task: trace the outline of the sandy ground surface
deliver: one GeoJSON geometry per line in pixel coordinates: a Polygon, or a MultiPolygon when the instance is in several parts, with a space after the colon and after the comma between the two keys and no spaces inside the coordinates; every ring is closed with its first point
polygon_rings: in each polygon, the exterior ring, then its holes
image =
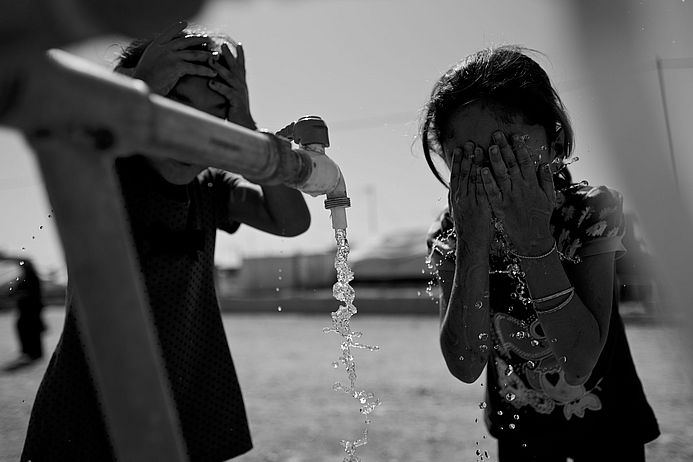
{"type": "MultiPolygon", "coordinates": [[[[224,313],[224,321],[244,393],[255,445],[251,452],[237,459],[241,462],[304,462],[341,461],[344,455],[338,441],[357,438],[363,425],[356,401],[331,390],[333,382],[346,379],[343,370],[331,368],[331,364],[339,355],[339,336],[321,332],[330,323],[328,307],[323,315],[302,315],[284,311],[254,315],[224,313]]],[[[357,315],[352,320],[352,328],[364,332],[363,342],[382,346],[379,352],[358,352],[357,359],[360,386],[382,398],[383,403],[374,414],[369,434],[369,443],[358,452],[363,461],[465,461],[496,460],[495,443],[486,432],[478,405],[483,399],[483,379],[469,386],[457,381],[445,370],[437,345],[437,319],[433,316],[397,316],[357,315]]],[[[690,369],[690,352],[684,352],[679,345],[675,323],[627,322],[627,331],[642,382],[660,423],[662,436],[647,446],[648,461],[693,461],[693,411],[690,369]]],[[[12,374],[0,375],[0,462],[18,461],[34,396],[47,361],[43,361],[28,369],[12,374]]],[[[0,364],[12,359],[16,352],[13,313],[0,313],[0,364]]],[[[54,307],[45,312],[49,330],[46,336],[46,349],[51,352],[58,339],[63,319],[62,307],[54,307]]]]}

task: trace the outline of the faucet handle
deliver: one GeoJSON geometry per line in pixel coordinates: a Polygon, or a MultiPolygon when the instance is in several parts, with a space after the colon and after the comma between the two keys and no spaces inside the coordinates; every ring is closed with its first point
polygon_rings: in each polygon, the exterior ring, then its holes
{"type": "Polygon", "coordinates": [[[295,122],[291,123],[277,132],[276,134],[291,140],[300,145],[304,146],[312,144],[318,144],[324,147],[329,147],[329,139],[327,126],[320,116],[305,116],[300,118],[295,122]]]}

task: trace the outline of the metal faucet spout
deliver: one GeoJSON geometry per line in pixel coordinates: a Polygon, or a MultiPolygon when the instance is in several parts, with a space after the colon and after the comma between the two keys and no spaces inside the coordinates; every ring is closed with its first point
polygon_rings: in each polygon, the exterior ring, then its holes
{"type": "Polygon", "coordinates": [[[314,196],[326,194],[325,208],[331,210],[332,229],[346,229],[347,225],[346,214],[346,208],[350,206],[350,200],[347,195],[346,184],[340,169],[325,153],[325,148],[329,146],[327,126],[321,118],[316,116],[305,116],[276,133],[290,139],[301,145],[304,150],[308,152],[312,160],[312,170],[310,175],[304,183],[295,187],[301,191],[314,196]]]}

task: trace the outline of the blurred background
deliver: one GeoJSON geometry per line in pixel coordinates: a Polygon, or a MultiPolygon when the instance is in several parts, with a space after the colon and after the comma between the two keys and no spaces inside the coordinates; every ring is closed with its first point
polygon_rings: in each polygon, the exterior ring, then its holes
{"type": "MultiPolygon", "coordinates": [[[[657,198],[660,183],[630,183],[624,167],[634,155],[648,158],[668,172],[667,182],[681,194],[684,215],[693,211],[693,164],[690,134],[693,103],[693,8],[689,0],[620,1],[621,13],[627,19],[642,96],[649,104],[651,125],[638,128],[639,134],[656,139],[654,152],[635,152],[610,145],[608,125],[600,118],[597,79],[582,46],[586,30],[572,1],[560,0],[470,1],[452,0],[249,0],[208,2],[192,21],[209,29],[226,32],[244,45],[252,111],[258,126],[275,131],[306,114],[320,115],[329,127],[331,145],[327,154],[341,166],[352,203],[347,215],[359,314],[369,315],[354,321],[364,331],[366,343],[380,344],[383,351],[360,356],[361,376],[386,403],[375,412],[371,441],[364,451],[364,460],[484,460],[494,457],[495,447],[478,421],[481,386],[457,383],[448,374],[437,350],[437,304],[424,261],[426,230],[446,204],[446,191],[428,170],[417,137],[420,111],[436,79],[455,62],[482,47],[513,42],[540,51],[539,60],[554,82],[574,123],[578,161],[570,166],[575,180],[607,185],[624,193],[627,222],[626,246],[630,252],[617,265],[623,313],[641,377],[664,432],[648,449],[651,460],[688,460],[693,457],[689,378],[682,370],[688,362],[674,328],[680,315],[670,310],[651,261],[657,258],[630,194],[635,187],[657,198]]],[[[297,238],[278,238],[243,226],[234,236],[219,233],[216,254],[218,288],[230,341],[249,408],[257,449],[241,461],[315,461],[339,456],[338,440],[358,431],[359,412],[330,391],[329,363],[338,357],[338,341],[319,332],[338,305],[332,298],[334,239],[322,197],[307,199],[314,221],[309,231],[297,238]]],[[[44,283],[44,295],[50,305],[48,347],[52,349],[59,335],[66,270],[51,211],[34,158],[19,133],[0,128],[0,253],[9,259],[0,266],[0,357],[13,355],[11,300],[6,296],[17,276],[16,257],[33,261],[44,283]]],[[[22,442],[26,420],[41,373],[41,368],[0,379],[2,413],[0,460],[13,460],[22,442]]],[[[108,68],[130,37],[104,36],[64,48],[108,68]]]]}

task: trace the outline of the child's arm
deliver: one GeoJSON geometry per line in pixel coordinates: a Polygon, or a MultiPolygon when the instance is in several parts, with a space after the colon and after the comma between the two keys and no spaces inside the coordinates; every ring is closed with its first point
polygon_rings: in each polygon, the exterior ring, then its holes
{"type": "Polygon", "coordinates": [[[244,183],[231,190],[228,200],[228,213],[233,220],[243,223],[271,234],[289,237],[298,235],[306,231],[310,225],[310,215],[302,193],[296,190],[283,186],[260,186],[244,183]]]}
{"type": "Polygon", "coordinates": [[[549,164],[542,164],[537,172],[526,145],[518,135],[513,135],[513,147],[509,144],[501,131],[493,134],[496,144],[489,148],[490,160],[495,176],[486,168],[482,171],[487,192],[496,216],[501,217],[506,225],[505,229],[515,247],[537,315],[553,353],[561,365],[567,382],[574,385],[584,383],[589,377],[600,355],[607,338],[613,291],[613,252],[605,252],[589,257],[568,275],[561,264],[549,223],[555,204],[556,196],[549,164]]]}
{"type": "Polygon", "coordinates": [[[448,263],[440,267],[439,278],[442,290],[440,343],[443,355],[450,372],[459,379],[467,383],[472,383],[479,377],[488,360],[490,340],[489,301],[489,254],[491,230],[491,210],[484,191],[479,171],[484,151],[467,141],[462,148],[455,148],[452,153],[450,188],[450,207],[456,232],[455,261],[454,268],[448,263]]]}
{"type": "Polygon", "coordinates": [[[569,287],[574,287],[574,294],[566,305],[555,311],[550,311],[569,299],[569,294],[553,301],[537,304],[537,314],[554,355],[558,358],[568,383],[576,385],[583,383],[588,379],[600,355],[608,334],[613,292],[614,253],[605,253],[583,258],[581,262],[565,270],[556,251],[549,256],[541,259],[522,260],[522,266],[532,298],[536,299],[557,293],[569,287]]]}
{"type": "Polygon", "coordinates": [[[433,262],[437,269],[439,285],[441,289],[440,304],[440,317],[441,321],[440,336],[441,349],[448,368],[452,375],[466,383],[473,383],[480,375],[487,363],[488,359],[490,340],[488,333],[490,329],[489,316],[489,266],[488,253],[471,252],[461,244],[457,246],[455,263],[432,257],[433,262]]]}

